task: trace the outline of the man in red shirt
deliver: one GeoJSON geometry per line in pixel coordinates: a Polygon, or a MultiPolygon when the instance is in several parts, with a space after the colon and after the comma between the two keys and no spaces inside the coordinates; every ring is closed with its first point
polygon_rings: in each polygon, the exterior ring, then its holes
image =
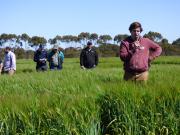
{"type": "Polygon", "coordinates": [[[121,59],[124,63],[124,68],[125,72],[124,76],[124,80],[133,80],[137,81],[139,80],[144,81],[148,80],[148,73],[150,62],[160,55],[162,51],[161,47],[156,43],[147,38],[143,38],[140,34],[143,30],[140,23],[138,22],[134,22],[130,25],[129,30],[132,36],[127,37],[125,40],[121,41],[120,50],[120,57],[121,59]]]}

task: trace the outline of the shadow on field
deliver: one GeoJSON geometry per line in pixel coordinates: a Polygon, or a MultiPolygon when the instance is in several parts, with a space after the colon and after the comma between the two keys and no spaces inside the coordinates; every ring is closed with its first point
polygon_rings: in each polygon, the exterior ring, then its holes
{"type": "Polygon", "coordinates": [[[163,61],[165,62],[161,61],[156,61],[158,62],[153,62],[153,64],[162,65],[172,65],[170,64],[175,65],[180,65],[180,62],[176,61],[178,62],[174,61],[163,61]]]}
{"type": "Polygon", "coordinates": [[[34,71],[31,69],[23,69],[22,72],[25,73],[32,73],[34,71]]]}

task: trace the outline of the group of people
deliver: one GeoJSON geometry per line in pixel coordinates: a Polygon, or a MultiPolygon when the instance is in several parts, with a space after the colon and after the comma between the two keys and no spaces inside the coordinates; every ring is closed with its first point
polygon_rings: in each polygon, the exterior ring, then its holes
{"type": "Polygon", "coordinates": [[[121,60],[124,62],[124,80],[144,81],[147,81],[149,72],[148,71],[150,67],[150,63],[157,57],[161,54],[162,50],[162,48],[156,43],[147,38],[141,37],[140,33],[144,30],[139,22],[134,22],[129,26],[129,30],[131,34],[131,35],[122,41],[121,40],[120,51],[120,56],[121,60]]]}
{"type": "Polygon", "coordinates": [[[16,69],[16,58],[14,53],[12,52],[10,47],[9,46],[5,48],[5,53],[3,62],[1,59],[0,62],[0,75],[1,73],[4,74],[13,75],[15,73],[16,69]]]}
{"type": "Polygon", "coordinates": [[[62,67],[64,59],[64,55],[62,51],[61,52],[58,46],[59,45],[54,45],[52,49],[49,53],[45,50],[43,45],[40,45],[38,49],[35,53],[34,56],[34,60],[36,63],[36,70],[39,71],[47,71],[48,67],[47,65],[47,61],[49,62],[49,66],[50,70],[60,70],[64,67],[62,67]]]}
{"type": "MultiPolygon", "coordinates": [[[[140,81],[146,81],[148,80],[149,72],[150,65],[153,60],[161,54],[162,50],[162,48],[156,43],[147,38],[145,38],[141,36],[141,32],[144,30],[139,22],[132,22],[134,23],[130,24],[129,29],[131,35],[129,36],[125,39],[121,41],[119,55],[120,55],[120,59],[123,61],[124,65],[123,64],[124,70],[124,80],[129,81],[127,80],[140,81]]],[[[82,69],[88,68],[87,69],[96,67],[98,63],[98,56],[96,52],[92,48],[92,43],[90,42],[89,41],[86,48],[82,50],[80,57],[80,64],[82,69]]]]}
{"type": "MultiPolygon", "coordinates": [[[[45,50],[43,45],[40,45],[38,49],[35,53],[34,56],[34,60],[36,63],[36,70],[39,71],[46,71],[48,69],[47,62],[48,60],[49,64],[49,69],[52,70],[61,70],[63,66],[62,65],[64,60],[64,56],[63,52],[59,49],[58,45],[54,45],[54,46],[50,52],[49,53],[45,50]]],[[[90,69],[95,68],[98,64],[98,55],[94,48],[93,47],[92,42],[89,41],[87,44],[87,47],[83,49],[80,55],[80,64],[82,69],[90,69]]]]}
{"type": "MultiPolygon", "coordinates": [[[[142,37],[140,33],[144,30],[139,22],[132,22],[134,23],[130,24],[129,29],[131,35],[125,39],[121,41],[119,55],[120,53],[120,58],[124,63],[124,80],[145,81],[149,80],[148,79],[149,70],[151,62],[162,53],[162,48],[156,43],[147,38],[142,37]]],[[[34,60],[37,64],[36,65],[36,70],[39,71],[45,71],[48,69],[47,62],[48,60],[50,70],[61,70],[63,67],[64,56],[63,52],[59,49],[58,45],[55,45],[49,53],[45,50],[43,45],[40,45],[38,49],[35,53],[34,56],[34,60]]],[[[86,47],[81,51],[80,58],[80,67],[83,69],[91,69],[95,68],[98,64],[98,55],[96,51],[93,47],[93,43],[89,41],[86,47]]],[[[5,50],[4,62],[0,61],[0,73],[6,73],[10,75],[14,74],[16,70],[16,61],[15,54],[12,52],[10,47],[6,47],[5,50]]]]}

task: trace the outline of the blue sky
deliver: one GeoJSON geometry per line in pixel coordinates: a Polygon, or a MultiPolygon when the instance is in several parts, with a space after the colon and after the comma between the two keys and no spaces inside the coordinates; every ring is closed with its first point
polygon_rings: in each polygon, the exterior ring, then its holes
{"type": "Polygon", "coordinates": [[[18,34],[26,33],[31,36],[43,36],[48,39],[53,38],[57,35],[77,35],[81,32],[85,32],[96,33],[100,35],[105,34],[109,34],[113,37],[118,34],[129,34],[128,28],[131,23],[135,21],[139,21],[142,24],[144,31],[141,33],[144,34],[150,31],[159,32],[166,38],[171,42],[175,40],[180,37],[180,8],[180,0],[148,0],[150,1],[142,0],[77,0],[0,0],[0,11],[1,15],[0,26],[0,34],[5,33],[11,33],[18,34]]]}

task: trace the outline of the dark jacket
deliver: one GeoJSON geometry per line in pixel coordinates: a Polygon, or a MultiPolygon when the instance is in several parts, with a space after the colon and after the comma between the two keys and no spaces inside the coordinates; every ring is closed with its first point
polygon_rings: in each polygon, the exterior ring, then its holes
{"type": "Polygon", "coordinates": [[[34,61],[37,63],[36,68],[43,67],[41,66],[46,66],[47,55],[47,51],[45,50],[39,51],[41,50],[37,50],[34,55],[34,61]]]}
{"type": "Polygon", "coordinates": [[[92,68],[98,65],[98,55],[94,48],[91,48],[91,49],[87,47],[83,49],[80,55],[80,65],[85,67],[86,68],[92,68]]]}
{"type": "Polygon", "coordinates": [[[124,70],[130,73],[138,73],[146,71],[149,69],[149,62],[160,55],[162,51],[161,47],[156,43],[152,41],[147,38],[145,38],[141,37],[139,41],[140,45],[141,46],[137,47],[134,44],[134,42],[131,37],[129,37],[127,38],[121,42],[120,49],[120,57],[121,59],[124,63],[124,70]]]}

